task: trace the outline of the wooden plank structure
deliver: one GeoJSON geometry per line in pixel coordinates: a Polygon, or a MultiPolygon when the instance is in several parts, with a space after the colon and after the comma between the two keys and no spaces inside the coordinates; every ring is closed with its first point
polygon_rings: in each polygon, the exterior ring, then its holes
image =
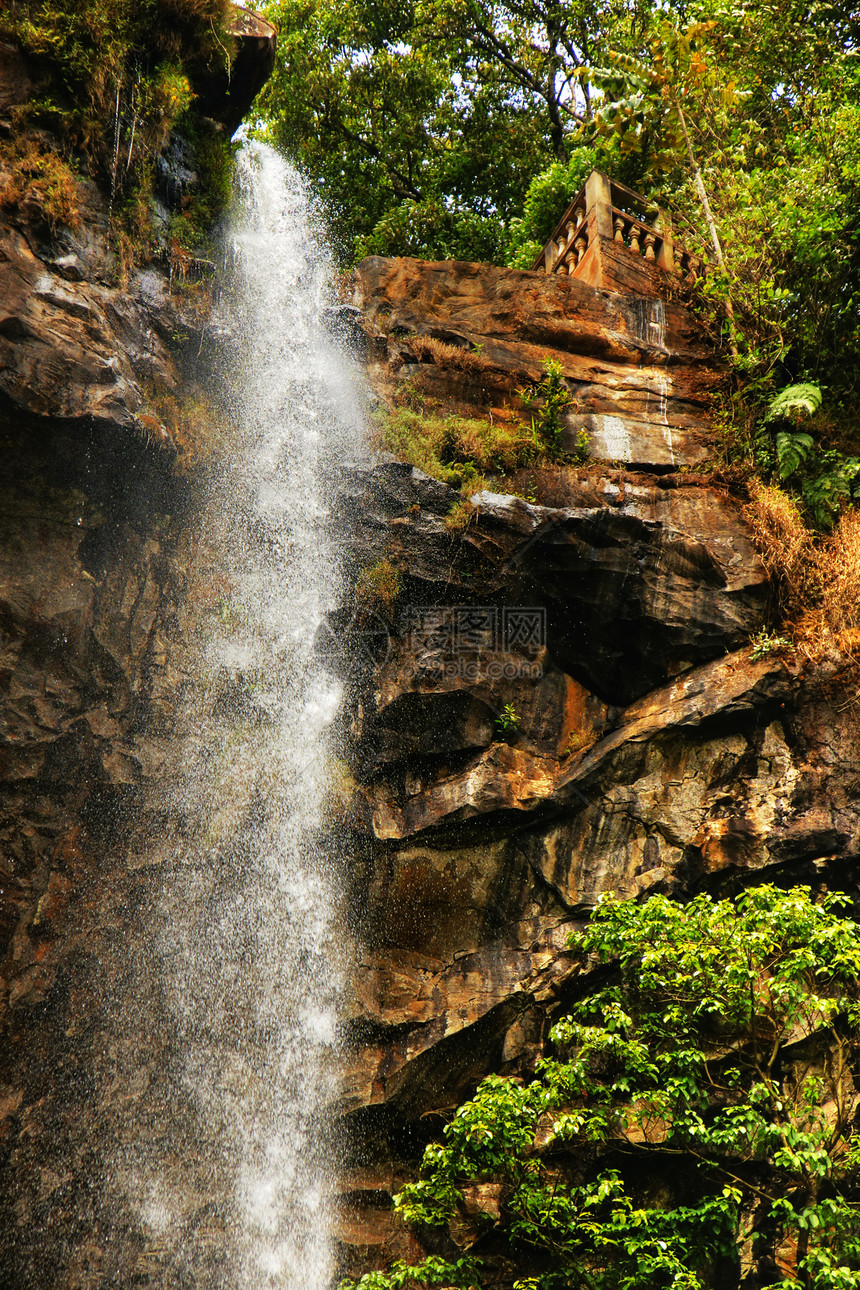
{"type": "Polygon", "coordinates": [[[687,277],[701,268],[701,261],[673,242],[670,225],[663,212],[638,194],[597,171],[593,171],[562,217],[552,235],[532,266],[536,271],[577,277],[596,287],[626,293],[657,297],[661,295],[660,275],[666,272],[687,277]]]}

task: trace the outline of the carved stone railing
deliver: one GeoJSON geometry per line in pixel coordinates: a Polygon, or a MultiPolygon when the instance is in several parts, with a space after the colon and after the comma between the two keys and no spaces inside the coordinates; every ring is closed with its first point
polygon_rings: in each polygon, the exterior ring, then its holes
{"type": "Polygon", "coordinates": [[[659,207],[653,224],[647,220],[646,214],[655,209],[640,195],[595,170],[570,204],[557,227],[534,263],[533,268],[544,273],[582,277],[594,285],[625,290],[635,286],[636,267],[616,255],[619,248],[639,260],[646,294],[652,293],[644,279],[650,276],[650,267],[686,277],[701,270],[701,260],[674,244],[668,222],[659,207]]]}
{"type": "Polygon", "coordinates": [[[534,266],[535,269],[543,268],[545,272],[566,275],[573,272],[588,248],[588,235],[586,193],[586,184],[582,188],[568,208],[560,224],[544,248],[534,266]]]}

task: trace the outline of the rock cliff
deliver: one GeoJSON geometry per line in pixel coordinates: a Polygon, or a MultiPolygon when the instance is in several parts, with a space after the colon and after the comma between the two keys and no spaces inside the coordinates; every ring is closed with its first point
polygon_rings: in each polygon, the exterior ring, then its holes
{"type": "MultiPolygon", "coordinates": [[[[853,888],[860,827],[860,735],[838,656],[811,667],[775,654],[753,662],[748,637],[769,620],[768,584],[737,500],[710,475],[710,395],[725,377],[688,312],[675,303],[609,294],[576,280],[476,266],[370,259],[357,268],[352,309],[339,314],[364,353],[369,380],[382,403],[417,397],[442,412],[509,418],[546,356],[559,360],[575,401],[567,413],[567,443],[586,430],[591,460],[487,482],[461,529],[446,523],[460,494],[402,461],[350,469],[339,491],[343,560],[355,593],[330,625],[327,649],[348,683],[349,771],[337,807],[352,853],[346,904],[355,948],[341,1112],[348,1134],[337,1224],[344,1270],[360,1271],[418,1247],[392,1217],[389,1200],[449,1111],[487,1071],[526,1071],[576,983],[565,940],[601,894],[730,890],[763,877],[853,888]],[[389,603],[361,597],[362,573],[383,561],[398,572],[398,592],[389,603]]],[[[223,344],[204,289],[175,290],[168,265],[149,263],[120,286],[108,262],[108,199],[87,179],[79,179],[79,229],[53,229],[36,202],[0,210],[0,410],[4,455],[0,581],[2,854],[0,868],[0,1197],[8,1220],[0,1240],[0,1281],[23,1287],[159,1284],[158,1250],[113,1247],[86,1180],[105,1171],[99,1134],[133,1105],[155,1134],[167,1132],[159,1069],[169,1058],[155,1033],[140,1047],[134,1088],[116,1082],[117,1050],[130,1041],[110,1002],[120,995],[140,912],[159,890],[161,810],[149,793],[170,760],[200,603],[218,590],[189,585],[195,502],[212,419],[196,374],[223,344]]],[[[8,50],[0,90],[0,117],[27,89],[27,70],[8,50]]]]}
{"type": "Polygon", "coordinates": [[[385,559],[403,576],[396,604],[354,621],[354,736],[357,932],[362,945],[351,1030],[354,1062],[343,1100],[354,1152],[341,1209],[345,1267],[360,1269],[419,1248],[390,1212],[390,1197],[448,1113],[486,1071],[527,1071],[575,984],[564,939],[606,890],[633,899],[651,893],[730,892],[760,879],[833,885],[854,892],[852,869],[860,841],[860,744],[851,694],[839,656],[812,667],[775,654],[753,661],[749,637],[769,620],[768,584],[737,500],[701,470],[709,455],[711,393],[724,377],[688,312],[676,305],[615,295],[570,280],[469,265],[370,260],[357,267],[354,288],[371,380],[381,400],[431,399],[435,412],[504,417],[547,355],[560,362],[575,400],[568,414],[568,443],[585,427],[592,456],[587,464],[526,472],[534,500],[486,489],[475,495],[466,527],[445,525],[459,494],[403,463],[385,462],[352,478],[349,491],[358,516],[348,553],[355,569],[385,559]],[[459,357],[423,344],[428,336],[463,349],[459,357]],[[504,729],[506,704],[517,714],[516,729],[504,729]]]}

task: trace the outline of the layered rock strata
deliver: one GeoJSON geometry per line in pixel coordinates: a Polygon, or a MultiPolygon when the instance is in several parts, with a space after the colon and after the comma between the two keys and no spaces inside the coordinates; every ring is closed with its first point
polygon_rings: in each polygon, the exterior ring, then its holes
{"type": "MultiPolygon", "coordinates": [[[[350,1132],[338,1225],[344,1268],[357,1271],[420,1248],[391,1215],[391,1198],[453,1106],[490,1070],[527,1071],[577,981],[565,940],[603,892],[727,890],[766,878],[852,887],[860,833],[860,766],[856,714],[838,659],[807,669],[789,655],[750,660],[749,636],[768,620],[767,584],[737,502],[702,472],[709,456],[711,394],[724,376],[689,313],[668,302],[619,297],[577,281],[482,267],[372,259],[357,269],[354,303],[371,382],[383,401],[409,390],[441,411],[508,417],[548,356],[559,360],[576,402],[568,414],[568,443],[585,428],[593,456],[588,466],[529,471],[530,502],[498,483],[476,496],[465,528],[445,523],[459,495],[403,463],[383,461],[342,481],[343,557],[358,588],[365,570],[385,560],[399,572],[401,590],[391,603],[355,597],[320,640],[348,682],[351,762],[330,808],[353,845],[346,904],[356,954],[340,1112],[350,1132]],[[420,338],[448,346],[441,361],[420,338]]],[[[0,1243],[0,1279],[18,1287],[160,1284],[157,1249],[108,1249],[87,1181],[104,1173],[99,1128],[134,1121],[193,1172],[182,1142],[170,1139],[163,1075],[171,1054],[140,999],[133,1086],[116,1079],[121,1046],[136,1045],[110,1003],[122,995],[144,909],[157,897],[164,820],[152,798],[177,747],[177,713],[219,586],[189,582],[195,534],[191,457],[203,454],[206,416],[181,433],[161,409],[192,394],[196,363],[228,343],[193,291],[179,296],[157,264],[117,287],[107,257],[107,204],[95,186],[79,181],[80,228],[54,233],[36,205],[6,210],[0,234],[0,387],[4,457],[0,583],[3,712],[0,901],[0,1194],[7,1221],[0,1243]]],[[[27,68],[6,62],[0,109],[27,93],[27,68]]],[[[201,1176],[198,1208],[186,1220],[218,1229],[201,1176]]]]}
{"type": "Polygon", "coordinates": [[[628,466],[668,472],[706,462],[711,438],[710,397],[726,376],[689,312],[679,305],[653,298],[625,296],[597,289],[577,279],[461,263],[427,263],[371,257],[361,262],[355,273],[353,301],[367,322],[370,376],[384,397],[390,398],[396,385],[408,379],[418,394],[450,410],[475,415],[502,413],[518,403],[516,390],[540,378],[544,358],[559,361],[574,399],[566,415],[567,445],[572,448],[579,430],[586,429],[593,456],[628,466]],[[457,361],[448,356],[443,365],[422,354],[418,341],[423,336],[461,349],[457,361]]]}
{"type": "Polygon", "coordinates": [[[437,412],[503,413],[548,354],[560,360],[577,400],[569,430],[611,406],[630,451],[616,453],[593,431],[589,465],[532,472],[528,480],[545,505],[486,490],[474,496],[466,527],[445,525],[460,498],[452,489],[404,464],[388,463],[355,475],[350,492],[359,521],[348,550],[360,585],[360,568],[384,559],[401,572],[397,603],[367,606],[345,624],[355,680],[352,825],[360,858],[354,897],[362,945],[351,1026],[353,1061],[344,1093],[344,1113],[352,1130],[354,1165],[344,1184],[341,1233],[345,1266],[356,1271],[423,1248],[390,1213],[390,1198],[455,1105],[486,1071],[526,1072],[576,984],[578,971],[566,956],[566,935],[607,891],[633,899],[655,892],[733,891],[755,881],[828,883],[854,891],[852,870],[860,845],[860,739],[843,659],[804,668],[791,654],[751,658],[750,636],[769,620],[766,578],[737,502],[705,476],[676,468],[707,454],[709,396],[722,377],[688,313],[662,305],[659,345],[650,329],[654,303],[597,291],[578,282],[485,267],[374,260],[360,264],[355,277],[372,383],[384,401],[416,388],[432,394],[437,412]],[[456,361],[413,361],[427,335],[465,347],[480,358],[466,378],[456,361]],[[667,395],[658,419],[645,420],[657,373],[667,395]],[[648,470],[618,469],[619,456],[648,470]]]}

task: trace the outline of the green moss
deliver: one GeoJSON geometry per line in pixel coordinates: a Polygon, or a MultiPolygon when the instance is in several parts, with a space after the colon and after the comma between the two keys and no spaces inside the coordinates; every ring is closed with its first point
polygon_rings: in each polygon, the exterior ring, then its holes
{"type": "Polygon", "coordinates": [[[450,417],[425,416],[411,409],[401,408],[392,412],[383,411],[376,414],[380,446],[394,455],[456,488],[478,487],[482,474],[504,474],[533,463],[539,455],[531,435],[518,424],[450,417]]]}
{"type": "Polygon", "coordinates": [[[185,201],[181,209],[174,213],[168,227],[168,235],[171,241],[184,251],[196,256],[208,249],[213,229],[231,199],[236,147],[223,132],[215,132],[208,123],[201,122],[192,111],[188,111],[176,123],[176,129],[190,144],[193,152],[198,182],[185,201]]]}
{"type": "Polygon", "coordinates": [[[233,55],[233,42],[226,29],[230,0],[12,0],[0,20],[0,32],[37,61],[46,78],[37,97],[16,113],[16,128],[22,137],[36,126],[48,130],[67,159],[75,158],[111,194],[111,229],[121,269],[153,250],[152,201],[155,163],[172,130],[181,118],[184,133],[192,136],[200,185],[178,216],[180,227],[171,233],[182,246],[198,248],[205,228],[226,202],[231,156],[229,140],[206,130],[195,114],[192,84],[197,74],[225,67],[233,55]]]}

